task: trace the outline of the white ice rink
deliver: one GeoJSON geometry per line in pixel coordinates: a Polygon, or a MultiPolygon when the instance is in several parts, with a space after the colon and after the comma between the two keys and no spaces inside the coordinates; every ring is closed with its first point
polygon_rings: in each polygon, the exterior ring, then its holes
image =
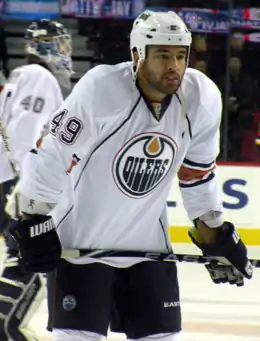
{"type": "MultiPolygon", "coordinates": [[[[179,274],[183,319],[183,328],[182,341],[260,341],[260,269],[255,271],[254,277],[251,281],[247,281],[245,286],[240,288],[227,285],[216,285],[212,283],[203,265],[187,264],[179,264],[179,274]]],[[[45,330],[47,316],[46,301],[42,305],[31,321],[31,328],[36,331],[41,341],[51,341],[51,334],[45,330]]],[[[179,245],[174,249],[185,253],[189,251],[194,253],[196,249],[191,246],[179,245]]],[[[260,258],[260,247],[253,247],[249,250],[251,258],[260,258]]],[[[108,340],[125,340],[124,335],[116,334],[109,334],[108,340]]]]}

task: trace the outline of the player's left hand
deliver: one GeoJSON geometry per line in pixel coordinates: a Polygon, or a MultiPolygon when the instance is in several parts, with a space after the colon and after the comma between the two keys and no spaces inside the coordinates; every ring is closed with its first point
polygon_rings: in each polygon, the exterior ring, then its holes
{"type": "Polygon", "coordinates": [[[209,244],[203,243],[200,238],[198,230],[195,228],[190,229],[189,235],[194,244],[200,248],[205,256],[209,256],[212,257],[211,261],[205,265],[214,283],[226,283],[235,284],[241,287],[244,283],[244,278],[251,279],[253,275],[253,267],[247,256],[247,249],[237,232],[233,224],[229,222],[224,222],[222,226],[218,227],[219,231],[218,237],[215,243],[209,244]]]}

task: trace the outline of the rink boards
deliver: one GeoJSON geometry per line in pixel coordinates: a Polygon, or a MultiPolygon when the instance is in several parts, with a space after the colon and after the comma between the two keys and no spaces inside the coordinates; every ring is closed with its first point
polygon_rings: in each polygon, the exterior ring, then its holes
{"type": "MultiPolygon", "coordinates": [[[[243,239],[247,245],[260,245],[260,165],[252,165],[248,164],[244,165],[238,164],[219,164],[216,170],[224,207],[224,219],[233,222],[238,229],[243,239]]],[[[178,185],[176,178],[167,202],[169,219],[169,229],[171,241],[175,243],[191,243],[187,233],[191,223],[182,204],[182,200],[178,185]]]]}

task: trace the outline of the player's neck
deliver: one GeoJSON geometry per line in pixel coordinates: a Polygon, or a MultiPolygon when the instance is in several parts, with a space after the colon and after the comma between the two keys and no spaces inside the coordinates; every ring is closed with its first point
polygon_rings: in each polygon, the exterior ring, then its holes
{"type": "Polygon", "coordinates": [[[138,76],[138,86],[146,100],[152,103],[160,103],[168,96],[152,88],[151,87],[144,77],[143,77],[141,73],[139,73],[138,76]]]}
{"type": "Polygon", "coordinates": [[[171,101],[171,99],[172,95],[165,95],[157,92],[150,88],[149,83],[148,85],[146,81],[142,82],[141,77],[140,78],[138,77],[136,84],[136,85],[146,104],[148,108],[157,121],[160,121],[167,109],[171,101]]]}

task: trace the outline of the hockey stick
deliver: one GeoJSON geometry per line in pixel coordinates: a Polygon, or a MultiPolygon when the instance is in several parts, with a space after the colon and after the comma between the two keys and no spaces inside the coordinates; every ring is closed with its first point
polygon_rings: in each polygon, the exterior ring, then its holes
{"type": "MultiPolygon", "coordinates": [[[[15,177],[19,177],[19,173],[17,171],[16,167],[15,162],[12,158],[11,151],[9,144],[5,126],[0,116],[0,135],[2,138],[4,146],[4,150],[6,154],[13,172],[15,177]]],[[[12,93],[11,91],[8,91],[4,99],[3,100],[1,96],[1,101],[0,114],[3,113],[4,113],[6,106],[9,101],[11,97],[12,93]]]]}
{"type": "Polygon", "coordinates": [[[4,150],[7,156],[11,166],[13,172],[15,176],[18,176],[18,172],[17,172],[14,161],[12,159],[11,154],[11,150],[9,146],[8,139],[6,132],[5,127],[1,120],[0,121],[0,134],[2,138],[4,146],[4,150]]]}
{"type": "MultiPolygon", "coordinates": [[[[176,255],[176,256],[179,262],[184,262],[201,264],[205,264],[209,262],[213,258],[211,257],[199,255],[178,254],[176,254],[176,255]]],[[[254,259],[249,259],[253,266],[257,268],[260,268],[260,260],[254,259]]]]}
{"type": "MultiPolygon", "coordinates": [[[[92,251],[90,250],[84,255],[94,258],[98,259],[104,257],[135,257],[148,258],[152,260],[156,260],[173,261],[193,263],[201,264],[205,264],[210,262],[214,258],[212,257],[199,255],[185,254],[166,254],[155,252],[121,251],[115,251],[95,250],[92,251]]],[[[61,258],[77,258],[85,254],[80,254],[80,250],[74,249],[76,250],[63,250],[61,258]]],[[[260,260],[254,259],[250,259],[250,261],[255,268],[260,268],[260,260]]]]}
{"type": "MultiPolygon", "coordinates": [[[[19,181],[18,181],[13,190],[11,191],[10,196],[5,206],[5,211],[9,216],[15,218],[13,219],[17,219],[19,215],[19,207],[17,195],[19,187],[19,181]],[[15,212],[15,217],[13,217],[13,212],[15,212]]],[[[16,177],[19,179],[19,174],[16,168],[15,162],[14,161],[11,156],[11,150],[8,141],[8,137],[6,133],[5,127],[1,120],[0,121],[0,135],[3,141],[4,147],[4,151],[6,154],[10,165],[14,175],[14,177],[16,177]]]]}

